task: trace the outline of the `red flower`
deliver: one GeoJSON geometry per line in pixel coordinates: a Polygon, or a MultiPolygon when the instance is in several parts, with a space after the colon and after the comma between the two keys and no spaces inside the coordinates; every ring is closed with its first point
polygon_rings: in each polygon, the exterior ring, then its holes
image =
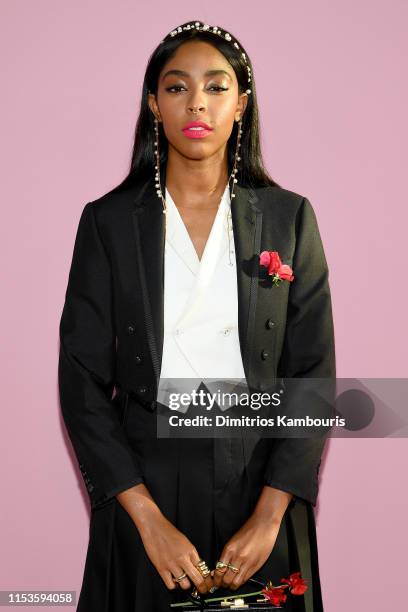
{"type": "Polygon", "coordinates": [[[265,266],[268,270],[268,274],[272,276],[273,283],[278,285],[280,281],[283,280],[293,281],[294,278],[293,271],[290,266],[286,264],[282,264],[280,257],[277,251],[262,251],[259,256],[259,261],[260,265],[265,266]]]}
{"type": "Polygon", "coordinates": [[[274,605],[279,606],[281,602],[286,602],[287,597],[283,590],[283,589],[288,587],[284,586],[261,589],[265,597],[274,605]]]}
{"type": "Polygon", "coordinates": [[[290,575],[289,579],[281,579],[281,582],[288,583],[290,591],[293,595],[301,595],[305,593],[308,588],[306,584],[307,580],[301,578],[300,573],[301,572],[297,572],[290,575]]]}

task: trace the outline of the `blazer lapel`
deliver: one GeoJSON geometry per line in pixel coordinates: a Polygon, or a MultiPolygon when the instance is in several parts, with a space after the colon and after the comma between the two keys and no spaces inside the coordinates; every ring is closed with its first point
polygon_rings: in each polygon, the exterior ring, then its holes
{"type": "MultiPolygon", "coordinates": [[[[161,200],[157,195],[154,185],[150,181],[139,194],[133,206],[132,217],[138,260],[138,269],[141,284],[147,334],[156,381],[156,392],[159,386],[164,334],[164,263],[165,241],[165,216],[161,200]]],[[[231,205],[232,224],[234,236],[237,277],[238,301],[238,320],[240,347],[245,373],[250,387],[252,377],[251,362],[257,294],[258,270],[258,256],[260,251],[262,223],[262,211],[255,206],[259,199],[254,191],[236,184],[231,205]]],[[[165,168],[161,171],[162,193],[165,193],[165,168]]]]}
{"type": "Polygon", "coordinates": [[[141,284],[146,328],[148,340],[156,381],[156,390],[159,382],[164,333],[164,258],[165,236],[165,216],[161,200],[157,195],[154,186],[148,185],[136,200],[132,213],[133,226],[135,234],[138,270],[141,284]]]}
{"type": "Polygon", "coordinates": [[[237,277],[238,303],[238,323],[241,352],[245,372],[249,387],[251,386],[252,374],[252,356],[254,340],[254,329],[257,298],[257,289],[262,226],[262,212],[256,205],[258,198],[255,192],[236,184],[234,191],[236,195],[232,198],[231,209],[235,248],[237,277]]]}

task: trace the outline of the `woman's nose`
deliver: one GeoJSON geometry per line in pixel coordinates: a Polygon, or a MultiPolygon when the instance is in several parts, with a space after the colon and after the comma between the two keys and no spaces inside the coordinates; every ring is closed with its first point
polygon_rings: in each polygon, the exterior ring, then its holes
{"type": "Polygon", "coordinates": [[[203,92],[198,88],[191,92],[191,94],[188,100],[188,107],[190,111],[202,112],[206,110],[206,106],[205,102],[203,98],[203,92]]]}
{"type": "Polygon", "coordinates": [[[202,112],[206,109],[205,108],[204,104],[190,104],[189,106],[189,110],[193,112],[202,112]]]}

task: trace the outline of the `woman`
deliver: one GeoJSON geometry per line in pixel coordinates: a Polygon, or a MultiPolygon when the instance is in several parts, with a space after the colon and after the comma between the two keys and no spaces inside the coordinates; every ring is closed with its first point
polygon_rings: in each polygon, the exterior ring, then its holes
{"type": "Polygon", "coordinates": [[[279,377],[335,377],[333,326],[327,265],[313,208],[307,198],[277,186],[264,169],[260,152],[258,113],[251,63],[240,42],[222,29],[193,21],[171,31],[153,52],[146,70],[130,173],[118,187],[84,207],[78,228],[60,327],[59,386],[62,412],[91,501],[90,536],[78,611],[165,611],[195,588],[199,594],[242,592],[251,577],[279,584],[281,578],[299,570],[309,587],[304,596],[287,598],[287,610],[322,611],[314,514],[318,488],[318,474],[324,440],[300,438],[165,439],[156,434],[157,387],[162,378],[244,377],[251,389],[268,390],[279,377]],[[278,253],[284,265],[281,283],[272,282],[259,257],[263,251],[278,253]]]}

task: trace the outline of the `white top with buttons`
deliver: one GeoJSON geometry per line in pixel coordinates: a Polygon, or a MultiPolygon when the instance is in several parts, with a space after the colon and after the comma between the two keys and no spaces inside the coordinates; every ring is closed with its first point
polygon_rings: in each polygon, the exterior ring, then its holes
{"type": "Polygon", "coordinates": [[[245,378],[238,334],[238,302],[234,239],[231,222],[227,224],[227,217],[230,201],[229,187],[227,184],[200,261],[182,218],[167,188],[165,197],[167,202],[164,286],[164,339],[161,378],[245,378]],[[230,242],[233,265],[230,265],[228,252],[230,242]],[[231,236],[228,242],[228,230],[231,236]]]}

